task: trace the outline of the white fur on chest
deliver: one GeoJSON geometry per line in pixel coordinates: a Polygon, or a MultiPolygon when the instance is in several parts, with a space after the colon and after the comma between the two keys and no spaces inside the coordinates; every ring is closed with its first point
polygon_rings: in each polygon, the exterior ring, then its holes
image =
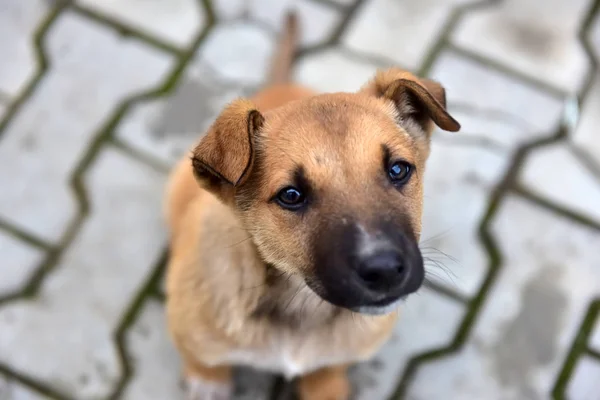
{"type": "Polygon", "coordinates": [[[280,338],[282,339],[272,341],[269,345],[259,348],[249,349],[239,349],[229,352],[226,357],[226,362],[234,365],[240,365],[249,366],[258,369],[281,374],[289,379],[309,373],[323,367],[361,361],[362,357],[349,351],[344,351],[340,350],[336,351],[323,351],[323,345],[318,350],[298,343],[297,338],[280,338]]]}

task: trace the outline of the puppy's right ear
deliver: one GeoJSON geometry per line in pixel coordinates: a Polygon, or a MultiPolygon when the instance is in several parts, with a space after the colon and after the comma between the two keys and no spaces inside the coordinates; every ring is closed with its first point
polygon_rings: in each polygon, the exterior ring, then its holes
{"type": "Polygon", "coordinates": [[[218,117],[193,151],[192,162],[194,173],[199,182],[208,189],[215,191],[226,186],[232,188],[241,184],[247,177],[254,161],[254,144],[257,134],[264,122],[263,116],[249,100],[239,99],[229,104],[218,117]]]}

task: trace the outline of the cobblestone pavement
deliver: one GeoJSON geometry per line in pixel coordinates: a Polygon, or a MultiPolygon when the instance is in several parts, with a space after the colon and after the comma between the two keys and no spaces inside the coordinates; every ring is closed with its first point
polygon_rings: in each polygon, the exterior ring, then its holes
{"type": "MultiPolygon", "coordinates": [[[[442,81],[448,90],[449,106],[464,127],[460,134],[436,133],[427,177],[423,247],[433,284],[408,300],[394,337],[375,360],[352,370],[358,400],[543,399],[552,397],[579,400],[600,400],[600,71],[600,1],[596,0],[112,0],[0,0],[0,313],[0,400],[80,399],[124,399],[173,400],[181,398],[178,358],[165,331],[162,282],[166,242],[160,206],[166,171],[230,99],[251,93],[261,86],[284,11],[293,6],[300,11],[304,33],[295,73],[299,81],[322,91],[355,90],[379,68],[396,64],[442,81]]],[[[239,399],[289,399],[290,388],[276,378],[248,371],[239,373],[239,399]]]]}

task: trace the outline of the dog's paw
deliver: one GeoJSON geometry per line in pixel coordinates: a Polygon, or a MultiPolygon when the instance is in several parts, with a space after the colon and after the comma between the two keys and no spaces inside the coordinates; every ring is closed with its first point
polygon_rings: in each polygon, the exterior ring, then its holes
{"type": "Polygon", "coordinates": [[[186,393],[185,400],[231,400],[233,396],[233,387],[231,383],[212,382],[203,380],[199,378],[186,378],[185,393],[186,393]]]}

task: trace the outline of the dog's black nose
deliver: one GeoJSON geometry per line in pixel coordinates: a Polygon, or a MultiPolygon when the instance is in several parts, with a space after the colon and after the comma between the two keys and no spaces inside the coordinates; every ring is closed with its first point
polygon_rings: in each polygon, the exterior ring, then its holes
{"type": "Polygon", "coordinates": [[[360,262],[357,271],[360,278],[371,290],[388,290],[396,286],[402,282],[405,276],[405,267],[400,254],[393,251],[384,251],[368,256],[360,262]]]}

